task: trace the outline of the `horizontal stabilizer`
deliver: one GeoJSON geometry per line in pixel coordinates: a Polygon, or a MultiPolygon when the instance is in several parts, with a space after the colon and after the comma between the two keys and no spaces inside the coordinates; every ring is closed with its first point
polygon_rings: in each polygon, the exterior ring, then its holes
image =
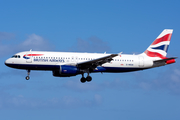
{"type": "Polygon", "coordinates": [[[175,59],[178,57],[173,57],[169,58],[158,60],[153,61],[153,66],[160,66],[168,64],[175,63],[175,59]]]}

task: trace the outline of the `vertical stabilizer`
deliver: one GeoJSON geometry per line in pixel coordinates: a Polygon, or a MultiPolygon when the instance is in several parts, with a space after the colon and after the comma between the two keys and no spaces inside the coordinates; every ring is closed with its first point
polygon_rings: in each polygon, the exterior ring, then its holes
{"type": "Polygon", "coordinates": [[[167,52],[170,42],[173,30],[171,29],[164,29],[162,32],[154,41],[147,49],[144,53],[149,57],[157,57],[163,59],[165,59],[167,54],[167,52]]]}

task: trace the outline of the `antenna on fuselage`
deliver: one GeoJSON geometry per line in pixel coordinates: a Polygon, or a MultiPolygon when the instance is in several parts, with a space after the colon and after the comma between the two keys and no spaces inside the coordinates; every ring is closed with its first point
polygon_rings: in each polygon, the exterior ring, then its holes
{"type": "Polygon", "coordinates": [[[124,52],[120,52],[120,53],[117,54],[120,55],[124,52]]]}

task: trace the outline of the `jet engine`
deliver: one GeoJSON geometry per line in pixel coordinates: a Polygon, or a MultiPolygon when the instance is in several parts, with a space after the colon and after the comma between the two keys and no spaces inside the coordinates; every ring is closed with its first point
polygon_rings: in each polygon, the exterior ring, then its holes
{"type": "Polygon", "coordinates": [[[59,69],[55,70],[53,70],[53,76],[58,77],[64,77],[77,76],[75,75],[80,74],[80,69],[75,66],[65,65],[61,65],[60,64],[59,69]]]}

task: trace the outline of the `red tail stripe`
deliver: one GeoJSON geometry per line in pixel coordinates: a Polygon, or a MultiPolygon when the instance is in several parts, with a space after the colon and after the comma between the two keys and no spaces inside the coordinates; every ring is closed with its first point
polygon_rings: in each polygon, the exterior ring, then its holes
{"type": "Polygon", "coordinates": [[[173,34],[166,34],[166,35],[162,37],[155,40],[151,45],[154,45],[164,41],[170,41],[171,39],[171,35],[173,34]]]}
{"type": "Polygon", "coordinates": [[[166,57],[156,52],[152,52],[147,50],[144,52],[147,56],[152,57],[159,57],[163,59],[166,59],[166,57]]]}

